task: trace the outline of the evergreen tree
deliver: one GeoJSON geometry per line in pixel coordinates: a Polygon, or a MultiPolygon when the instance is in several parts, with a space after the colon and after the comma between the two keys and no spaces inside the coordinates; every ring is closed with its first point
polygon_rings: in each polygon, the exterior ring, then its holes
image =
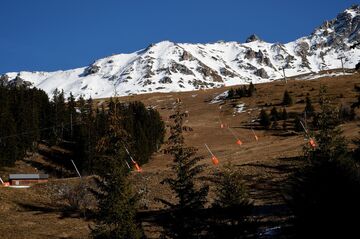
{"type": "Polygon", "coordinates": [[[294,120],[294,130],[297,132],[302,132],[304,131],[303,127],[301,123],[301,118],[298,116],[296,116],[294,120]]]}
{"type": "Polygon", "coordinates": [[[339,129],[334,125],[334,121],[337,117],[337,112],[333,110],[330,100],[326,97],[324,88],[321,88],[320,98],[320,112],[318,113],[319,123],[319,132],[315,134],[316,148],[305,147],[304,155],[308,160],[304,167],[294,174],[291,180],[291,186],[289,192],[289,204],[294,214],[294,233],[297,238],[327,238],[331,237],[342,238],[351,238],[354,233],[357,233],[358,227],[357,222],[352,219],[360,213],[360,173],[358,167],[347,151],[346,142],[339,129]]]}
{"type": "Polygon", "coordinates": [[[250,82],[247,93],[248,97],[251,97],[256,91],[256,89],[253,83],[251,82],[250,82]]]}
{"type": "Polygon", "coordinates": [[[123,145],[126,141],[128,136],[122,127],[120,119],[118,115],[115,111],[111,111],[109,118],[109,127],[106,136],[100,139],[97,145],[97,150],[101,159],[102,167],[99,167],[99,172],[100,180],[98,180],[99,191],[95,194],[98,200],[98,211],[96,217],[96,225],[92,232],[93,238],[125,238],[134,239],[142,237],[142,233],[135,220],[137,196],[132,193],[127,177],[128,172],[123,162],[126,158],[123,145]]]}
{"type": "Polygon", "coordinates": [[[279,114],[276,108],[277,107],[273,107],[270,112],[270,119],[273,121],[278,121],[276,120],[280,119],[279,114]]]}
{"type": "Polygon", "coordinates": [[[240,98],[247,96],[247,92],[245,88],[246,87],[240,87],[236,89],[235,92],[236,96],[240,98]]]}
{"type": "Polygon", "coordinates": [[[260,112],[259,119],[261,127],[262,126],[266,129],[268,129],[271,124],[271,122],[269,116],[265,110],[263,108],[260,112]]]}
{"type": "Polygon", "coordinates": [[[70,91],[70,94],[67,100],[68,100],[66,110],[66,118],[69,119],[70,127],[67,133],[67,139],[73,140],[73,128],[75,123],[77,119],[76,104],[75,98],[74,97],[72,93],[70,91]]]}
{"type": "Polygon", "coordinates": [[[240,172],[234,168],[232,164],[227,164],[221,171],[217,173],[215,179],[216,187],[215,191],[216,193],[215,200],[212,206],[213,211],[209,221],[210,226],[208,238],[245,238],[247,234],[253,234],[256,230],[256,224],[250,218],[254,207],[251,201],[246,187],[243,182],[243,178],[240,172]]]}
{"type": "Polygon", "coordinates": [[[286,89],[283,96],[283,99],[282,104],[285,106],[291,106],[293,104],[293,100],[290,94],[286,89]]]}
{"type": "Polygon", "coordinates": [[[230,99],[234,98],[235,92],[233,88],[231,88],[228,92],[227,98],[230,99]]]}
{"type": "Polygon", "coordinates": [[[327,90],[325,87],[321,87],[320,92],[320,112],[316,116],[316,127],[320,130],[316,137],[316,141],[318,145],[317,149],[311,151],[311,157],[315,157],[318,159],[322,158],[325,160],[331,160],[338,157],[343,154],[347,151],[346,146],[347,144],[344,137],[343,138],[341,129],[337,127],[340,123],[339,118],[339,113],[337,109],[333,106],[331,104],[330,98],[326,96],[327,90]]]}
{"type": "Polygon", "coordinates": [[[65,102],[64,93],[62,90],[61,92],[57,89],[55,89],[53,93],[53,98],[52,102],[53,106],[53,120],[52,122],[54,126],[54,131],[53,131],[55,139],[55,143],[59,143],[63,138],[64,140],[64,125],[66,122],[66,106],[65,102]]]}
{"type": "Polygon", "coordinates": [[[285,107],[284,107],[281,113],[281,119],[283,120],[287,120],[288,119],[288,115],[285,107]]]}
{"type": "Polygon", "coordinates": [[[175,174],[175,178],[166,178],[162,183],[169,185],[171,190],[175,193],[178,202],[175,204],[163,199],[159,199],[161,202],[170,207],[172,213],[171,218],[165,228],[165,233],[172,238],[198,238],[203,229],[203,222],[197,216],[196,212],[200,209],[204,208],[208,191],[208,186],[203,186],[198,189],[195,186],[195,178],[203,170],[203,166],[196,164],[203,158],[196,155],[196,149],[192,147],[185,147],[184,138],[182,134],[184,129],[183,122],[186,114],[181,112],[180,106],[178,106],[174,115],[170,118],[174,120],[174,124],[170,126],[170,136],[168,140],[168,147],[166,152],[173,156],[173,164],[172,169],[175,174]]]}
{"type": "Polygon", "coordinates": [[[312,104],[311,99],[307,96],[305,101],[306,103],[304,111],[306,114],[306,115],[310,117],[313,116],[313,115],[315,111],[315,110],[312,104]]]}
{"type": "Polygon", "coordinates": [[[12,166],[14,165],[16,160],[19,159],[19,152],[17,140],[19,140],[14,136],[16,133],[16,125],[14,120],[10,114],[2,108],[2,110],[0,110],[0,166],[12,166]]]}

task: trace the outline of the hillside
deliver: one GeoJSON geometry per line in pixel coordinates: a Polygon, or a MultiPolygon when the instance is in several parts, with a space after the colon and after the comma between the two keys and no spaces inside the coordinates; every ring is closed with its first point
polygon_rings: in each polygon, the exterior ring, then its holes
{"type": "MultiPolygon", "coordinates": [[[[288,113],[301,113],[305,107],[304,100],[308,93],[316,108],[318,107],[318,97],[320,85],[325,85],[329,88],[328,95],[333,98],[336,105],[344,104],[350,105],[357,100],[358,93],[354,91],[354,84],[360,84],[360,77],[358,73],[353,75],[339,76],[326,76],[312,81],[297,79],[290,79],[286,85],[284,81],[277,81],[256,85],[257,91],[255,96],[247,98],[214,101],[220,95],[224,94],[229,88],[221,88],[189,92],[171,93],[155,93],[151,94],[121,97],[122,101],[139,100],[159,111],[165,121],[169,120],[168,116],[173,112],[175,102],[180,99],[183,107],[189,114],[186,125],[192,127],[194,131],[186,132],[185,137],[187,144],[197,147],[200,155],[206,157],[200,162],[206,165],[205,173],[198,183],[211,183],[209,176],[218,169],[211,163],[211,158],[204,146],[206,142],[220,161],[220,166],[230,161],[242,172],[256,206],[256,215],[263,223],[264,231],[280,226],[286,229],[286,223],[290,213],[283,200],[283,190],[287,183],[288,177],[302,162],[295,158],[302,154],[302,145],[305,143],[303,133],[294,133],[290,121],[288,129],[264,130],[254,124],[254,130],[260,141],[255,140],[251,129],[247,127],[250,121],[256,119],[262,107],[269,111],[274,106],[281,110],[280,105],[284,91],[288,90],[294,99],[295,104],[287,109],[288,113]],[[238,137],[244,144],[239,147],[236,142],[238,137]],[[221,123],[226,124],[224,128],[219,127],[221,123]]],[[[87,225],[92,221],[85,221],[78,215],[64,215],[62,207],[52,204],[53,191],[54,185],[74,183],[78,179],[56,179],[54,176],[50,183],[36,186],[28,190],[19,190],[4,188],[0,188],[0,199],[2,203],[0,209],[0,218],[7,218],[0,225],[0,230],[3,238],[37,238],[85,238],[89,231],[87,225]],[[17,225],[15,230],[13,225],[20,221],[25,222],[17,225]]],[[[160,151],[153,156],[151,161],[143,166],[143,173],[139,174],[135,172],[131,175],[132,181],[137,191],[143,193],[140,206],[144,229],[150,238],[157,238],[158,232],[153,220],[163,207],[153,199],[157,197],[163,197],[174,200],[168,189],[159,183],[163,178],[171,174],[168,157],[160,151]]],[[[353,139],[359,136],[359,127],[357,121],[344,122],[341,126],[347,139],[353,139]]],[[[9,169],[5,172],[36,170],[19,162],[17,167],[9,169]]],[[[105,103],[106,99],[98,99],[97,104],[105,103]]]]}
{"type": "Polygon", "coordinates": [[[215,43],[200,44],[178,43],[165,41],[150,45],[146,48],[130,54],[117,54],[97,60],[88,66],[63,71],[49,72],[13,72],[4,74],[0,79],[7,84],[26,84],[45,90],[50,96],[55,88],[63,89],[67,95],[71,92],[77,97],[81,95],[94,98],[103,98],[115,95],[122,96],[155,92],[178,92],[221,87],[241,84],[270,82],[284,77],[284,72],[287,77],[333,69],[337,69],[342,67],[341,57],[345,68],[353,69],[359,61],[360,53],[359,43],[360,39],[360,7],[356,5],[339,14],[334,20],[326,21],[309,35],[285,44],[279,43],[268,43],[253,35],[248,38],[245,43],[220,41],[215,43]]]}

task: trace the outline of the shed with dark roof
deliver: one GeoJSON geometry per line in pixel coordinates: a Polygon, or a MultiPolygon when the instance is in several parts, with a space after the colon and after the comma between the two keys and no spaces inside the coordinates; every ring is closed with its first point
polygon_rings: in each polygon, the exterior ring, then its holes
{"type": "Polygon", "coordinates": [[[46,182],[48,181],[48,175],[46,174],[10,174],[9,177],[9,181],[11,185],[29,185],[37,183],[46,182]]]}

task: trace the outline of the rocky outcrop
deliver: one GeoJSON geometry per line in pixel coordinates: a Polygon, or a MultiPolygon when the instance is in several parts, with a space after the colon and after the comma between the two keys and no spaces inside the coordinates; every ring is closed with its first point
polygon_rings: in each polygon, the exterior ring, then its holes
{"type": "Polygon", "coordinates": [[[85,69],[83,75],[84,76],[85,76],[97,73],[98,71],[99,73],[100,67],[96,65],[91,65],[85,69]]]}
{"type": "Polygon", "coordinates": [[[166,76],[159,80],[159,83],[164,84],[168,84],[172,83],[172,81],[170,77],[166,76]]]}
{"type": "Polygon", "coordinates": [[[221,68],[220,69],[220,74],[227,77],[235,77],[236,75],[232,72],[227,69],[228,68],[223,67],[221,68]]]}
{"type": "Polygon", "coordinates": [[[180,73],[186,75],[194,75],[194,73],[184,65],[177,63],[174,61],[171,62],[170,70],[171,72],[176,73],[180,73]]]}
{"type": "Polygon", "coordinates": [[[250,60],[254,59],[256,56],[256,52],[250,48],[246,51],[244,58],[250,60]]]}
{"type": "Polygon", "coordinates": [[[265,79],[268,79],[269,77],[265,69],[263,68],[261,68],[255,71],[254,72],[255,75],[265,79]]]}
{"type": "Polygon", "coordinates": [[[256,41],[261,41],[261,40],[257,35],[253,34],[251,35],[247,38],[245,42],[248,43],[256,41]]]}
{"type": "Polygon", "coordinates": [[[192,54],[187,51],[184,50],[183,53],[179,59],[181,61],[186,61],[184,60],[192,61],[196,59],[192,56],[192,54]]]}
{"type": "Polygon", "coordinates": [[[246,51],[244,58],[250,60],[257,59],[255,60],[259,63],[258,64],[264,65],[269,67],[274,68],[273,64],[271,62],[270,58],[265,55],[262,50],[257,51],[257,52],[250,48],[246,51]]]}
{"type": "Polygon", "coordinates": [[[301,66],[304,67],[310,68],[310,66],[309,62],[307,58],[309,55],[309,53],[310,47],[308,43],[304,41],[300,41],[302,42],[299,42],[295,49],[296,52],[299,57],[300,55],[302,63],[301,66]]]}
{"type": "Polygon", "coordinates": [[[199,65],[200,65],[196,70],[202,74],[205,78],[209,77],[215,82],[223,82],[223,80],[221,76],[217,74],[217,72],[211,69],[211,68],[200,62],[199,65]]]}
{"type": "Polygon", "coordinates": [[[195,89],[199,89],[208,88],[214,87],[215,84],[214,83],[210,83],[203,81],[195,79],[194,79],[190,81],[189,80],[188,84],[193,85],[195,89]]]}
{"type": "Polygon", "coordinates": [[[6,75],[1,75],[0,78],[0,85],[3,86],[7,85],[8,83],[9,77],[6,75]]]}
{"type": "Polygon", "coordinates": [[[26,81],[23,79],[18,75],[12,80],[8,81],[8,84],[7,85],[11,87],[21,87],[19,86],[31,87],[32,85],[32,83],[28,81],[26,81]]]}

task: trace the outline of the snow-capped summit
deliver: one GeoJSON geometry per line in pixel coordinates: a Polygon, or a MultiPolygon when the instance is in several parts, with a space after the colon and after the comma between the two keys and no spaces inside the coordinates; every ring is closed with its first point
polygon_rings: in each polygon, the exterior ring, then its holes
{"type": "Polygon", "coordinates": [[[114,55],[100,59],[88,66],[71,70],[50,72],[16,72],[8,73],[0,77],[0,83],[15,84],[26,83],[42,89],[51,95],[55,88],[63,89],[67,95],[71,92],[76,96],[83,95],[98,98],[113,96],[116,91],[119,96],[155,92],[188,91],[204,88],[209,88],[248,83],[252,81],[253,83],[266,82],[276,79],[283,78],[283,68],[287,76],[291,76],[341,67],[339,56],[343,57],[345,68],[353,68],[360,60],[360,9],[359,5],[354,5],[338,15],[335,19],[325,22],[310,35],[285,44],[277,43],[268,43],[253,35],[248,38],[245,43],[219,41],[215,43],[201,44],[176,43],[168,41],[164,41],[151,45],[144,49],[130,54],[122,54],[114,55]]]}

